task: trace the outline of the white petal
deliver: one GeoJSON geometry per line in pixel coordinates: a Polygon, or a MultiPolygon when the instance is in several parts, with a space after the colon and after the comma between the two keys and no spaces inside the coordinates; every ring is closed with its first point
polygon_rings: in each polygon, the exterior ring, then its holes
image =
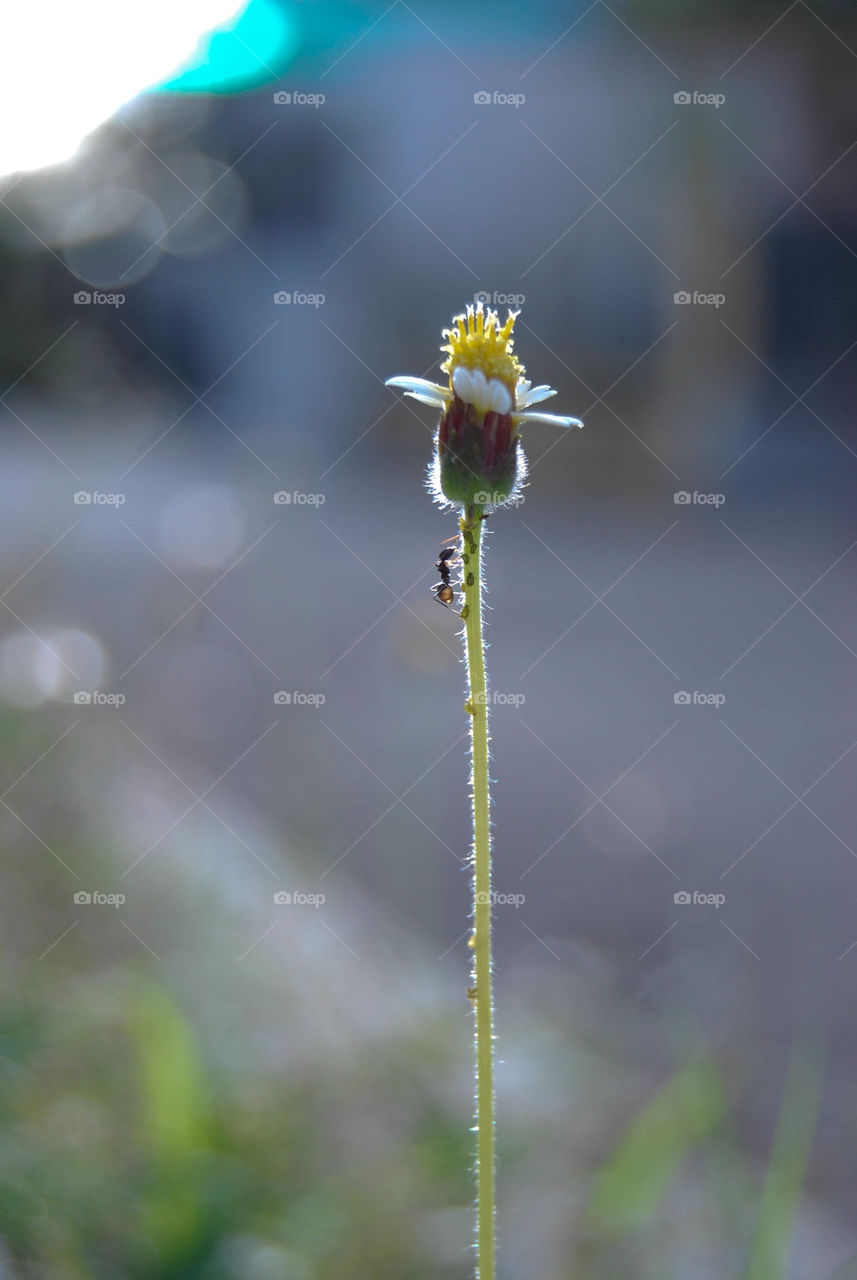
{"type": "Polygon", "coordinates": [[[385,385],[390,386],[405,388],[413,390],[423,390],[428,391],[429,389],[448,394],[444,388],[433,382],[424,378],[404,375],[399,375],[386,380],[385,385]]]}
{"type": "Polygon", "coordinates": [[[502,415],[508,414],[512,408],[512,397],[507,387],[499,379],[492,379],[488,382],[487,397],[489,406],[492,411],[502,415]]]}
{"type": "Polygon", "coordinates": [[[487,382],[483,373],[479,370],[471,370],[463,366],[459,366],[454,371],[452,379],[452,387],[458,397],[468,403],[475,404],[480,398],[484,398],[487,387],[487,382]]]}
{"type": "Polygon", "coordinates": [[[499,379],[488,379],[481,369],[469,369],[460,365],[453,373],[452,384],[455,394],[463,401],[473,405],[482,412],[494,412],[500,414],[508,414],[512,409],[512,397],[506,385],[499,379]]]}
{"type": "Polygon", "coordinates": [[[405,393],[422,402],[435,407],[445,407],[450,397],[450,390],[423,378],[404,376],[397,376],[386,380],[385,385],[403,389],[405,393]]]}
{"type": "Polygon", "coordinates": [[[556,390],[544,384],[531,389],[528,383],[526,389],[521,395],[520,388],[517,400],[518,408],[526,408],[533,404],[538,403],[557,394],[556,390]]]}
{"type": "Polygon", "coordinates": [[[536,422],[567,428],[574,426],[582,428],[584,424],[581,420],[571,417],[535,412],[537,413],[533,413],[526,412],[522,414],[516,414],[515,416],[518,421],[536,422]]]}

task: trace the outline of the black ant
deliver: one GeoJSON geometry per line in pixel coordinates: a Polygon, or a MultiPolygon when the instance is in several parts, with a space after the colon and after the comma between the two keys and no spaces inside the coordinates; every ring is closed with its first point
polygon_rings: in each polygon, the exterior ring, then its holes
{"type": "MultiPolygon", "coordinates": [[[[443,544],[434,567],[440,572],[441,581],[431,588],[434,593],[434,598],[445,607],[449,607],[453,603],[455,596],[455,590],[451,584],[450,563],[461,554],[456,547],[448,547],[443,544]]],[[[490,513],[482,513],[478,518],[483,521],[490,518],[490,513]]],[[[457,541],[458,534],[446,540],[447,543],[457,541]]]]}
{"type": "MultiPolygon", "coordinates": [[[[457,548],[442,547],[435,565],[441,576],[441,581],[431,588],[434,593],[434,598],[446,608],[454,601],[455,592],[451,583],[450,564],[459,554],[457,548]]],[[[456,539],[450,539],[446,541],[453,541],[456,539]]]]}

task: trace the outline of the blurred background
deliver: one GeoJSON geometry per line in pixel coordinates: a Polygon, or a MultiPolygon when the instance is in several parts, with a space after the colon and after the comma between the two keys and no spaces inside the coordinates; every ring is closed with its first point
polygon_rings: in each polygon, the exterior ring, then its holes
{"type": "Polygon", "coordinates": [[[192,57],[133,83],[121,75],[166,17],[128,6],[118,27],[75,25],[88,58],[52,39],[50,17],[6,51],[28,93],[8,117],[17,150],[0,185],[2,496],[0,647],[4,952],[0,1038],[0,1276],[13,1280],[400,1280],[471,1275],[472,1050],[468,976],[468,766],[458,617],[431,600],[438,547],[457,530],[423,490],[435,415],[383,386],[390,375],[438,376],[440,330],[474,297],[521,307],[516,348],[532,379],[558,388],[555,411],[584,417],[584,432],[526,429],[531,475],[522,503],[491,518],[487,565],[495,804],[500,1274],[503,1278],[841,1280],[857,1276],[853,993],[857,987],[857,518],[857,96],[857,19],[845,1],[458,6],[436,0],[373,5],[252,1],[192,57]],[[105,67],[120,83],[111,113],[67,160],[59,143],[105,67]],[[61,66],[44,112],[43,44],[61,66]]]}

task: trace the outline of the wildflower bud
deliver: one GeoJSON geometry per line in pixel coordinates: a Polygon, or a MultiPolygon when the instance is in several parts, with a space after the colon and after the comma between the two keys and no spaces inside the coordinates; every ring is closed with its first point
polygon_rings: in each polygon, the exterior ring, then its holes
{"type": "Polygon", "coordinates": [[[541,421],[561,426],[582,425],[577,419],[526,411],[530,406],[557,393],[548,386],[531,387],[522,364],[513,353],[512,333],[518,313],[510,311],[503,326],[495,310],[484,310],[481,300],[454,319],[451,327],[442,332],[447,341],[440,349],[448,354],[441,367],[450,380],[447,388],[420,378],[400,376],[389,379],[387,385],[400,387],[413,398],[441,409],[441,419],[435,440],[436,452],[429,480],[437,498],[461,507],[500,505],[516,494],[526,475],[526,461],[519,440],[519,424],[523,421],[541,421]]]}
{"type": "Polygon", "coordinates": [[[513,494],[526,469],[518,438],[518,429],[514,418],[515,390],[524,370],[512,352],[512,331],[517,313],[510,312],[502,328],[495,311],[484,312],[481,302],[454,319],[451,329],[444,330],[446,358],[441,367],[449,376],[451,396],[440,422],[436,443],[438,485],[444,497],[458,506],[500,504],[513,494]]]}

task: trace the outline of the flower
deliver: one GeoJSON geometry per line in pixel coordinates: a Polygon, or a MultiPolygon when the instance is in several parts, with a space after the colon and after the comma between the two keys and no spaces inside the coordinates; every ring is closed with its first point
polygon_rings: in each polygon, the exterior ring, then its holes
{"type": "Polygon", "coordinates": [[[386,385],[402,389],[406,395],[441,410],[431,482],[437,496],[459,506],[499,506],[515,494],[526,476],[526,461],[520,444],[519,429],[521,422],[542,422],[562,427],[583,426],[577,418],[530,411],[530,407],[557,393],[547,385],[532,386],[523,365],[513,353],[513,327],[519,312],[510,310],[502,326],[496,310],[485,311],[481,300],[453,319],[452,326],[441,334],[447,340],[440,349],[448,354],[440,369],[449,376],[446,387],[420,377],[398,376],[388,379],[386,385]]]}

